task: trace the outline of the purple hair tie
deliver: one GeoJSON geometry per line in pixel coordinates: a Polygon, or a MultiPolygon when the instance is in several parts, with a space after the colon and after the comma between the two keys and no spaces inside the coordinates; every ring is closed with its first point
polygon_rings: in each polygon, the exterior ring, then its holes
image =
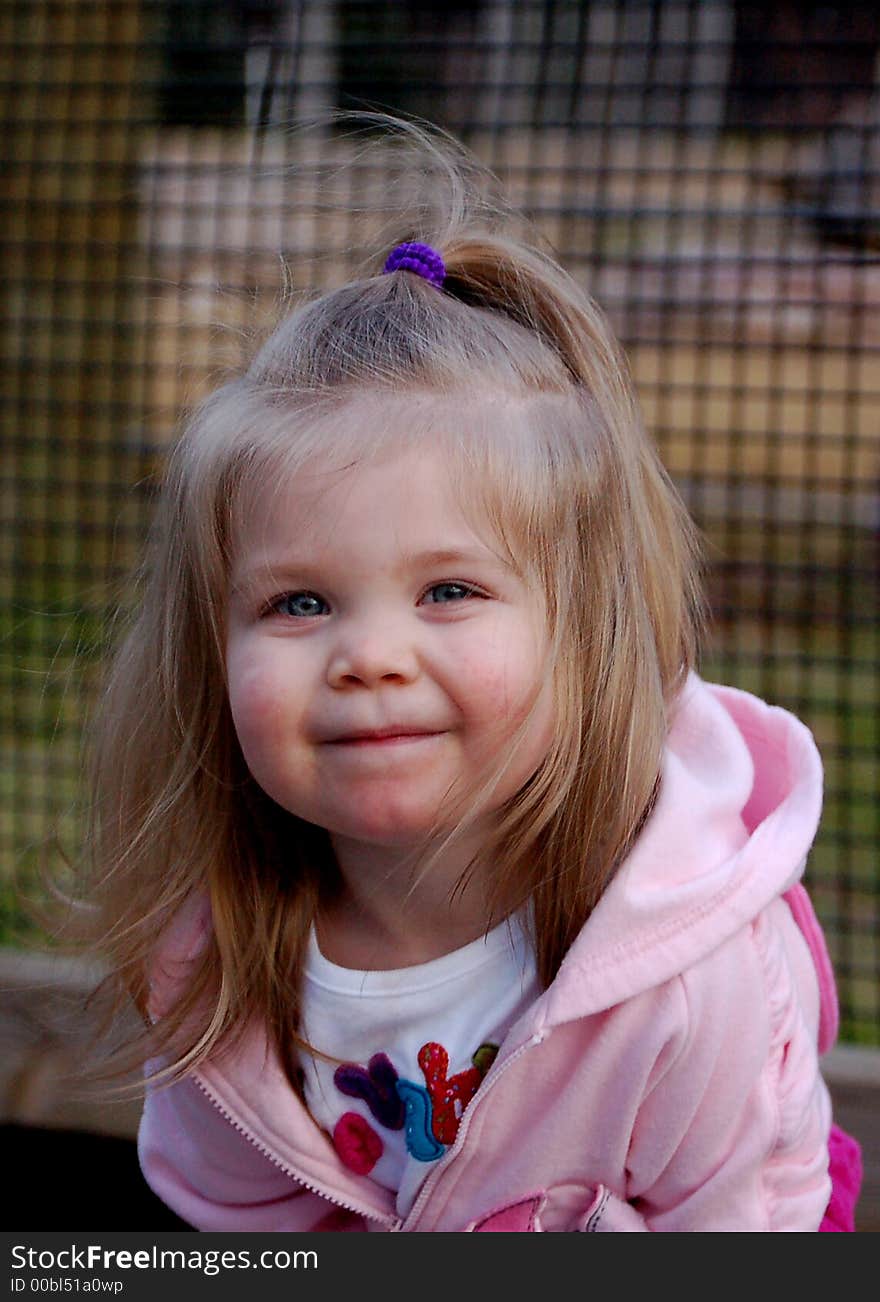
{"type": "Polygon", "coordinates": [[[395,247],[388,256],[383,271],[385,275],[400,270],[404,270],[414,273],[438,288],[442,287],[446,273],[445,264],[440,254],[429,245],[418,242],[404,242],[395,247]]]}

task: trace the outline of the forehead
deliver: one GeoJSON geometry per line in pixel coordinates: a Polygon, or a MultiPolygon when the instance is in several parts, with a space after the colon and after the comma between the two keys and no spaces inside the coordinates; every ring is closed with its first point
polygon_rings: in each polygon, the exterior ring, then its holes
{"type": "Polygon", "coordinates": [[[523,419],[510,400],[471,400],[430,396],[371,395],[352,399],[307,425],[291,427],[289,442],[240,488],[233,510],[233,553],[271,550],[294,543],[327,546],[344,533],[402,533],[407,547],[462,543],[477,538],[497,553],[501,540],[489,522],[488,497],[498,497],[498,470],[490,474],[490,462],[501,454],[501,478],[516,478],[501,444],[514,444],[523,419]],[[491,446],[497,456],[487,456],[491,446]]]}
{"type": "Polygon", "coordinates": [[[251,509],[241,523],[238,538],[239,549],[251,551],[296,545],[326,550],[349,534],[362,540],[372,535],[400,536],[403,543],[442,535],[463,540],[475,535],[458,492],[448,457],[441,448],[402,448],[342,466],[334,464],[333,459],[316,456],[296,472],[262,486],[251,498],[251,509]]]}

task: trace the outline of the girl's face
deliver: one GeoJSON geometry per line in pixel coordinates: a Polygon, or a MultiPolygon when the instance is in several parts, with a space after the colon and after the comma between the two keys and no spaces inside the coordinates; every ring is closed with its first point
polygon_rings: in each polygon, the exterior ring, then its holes
{"type": "Polygon", "coordinates": [[[246,762],[259,785],[288,812],[356,842],[400,847],[423,845],[432,826],[454,823],[454,803],[475,794],[494,767],[510,756],[512,735],[534,706],[526,733],[486,808],[496,809],[529,779],[547,752],[554,727],[545,605],[502,556],[502,547],[467,523],[439,448],[432,452],[406,450],[372,464],[310,473],[264,493],[234,556],[227,645],[228,688],[233,718],[246,762]]]}

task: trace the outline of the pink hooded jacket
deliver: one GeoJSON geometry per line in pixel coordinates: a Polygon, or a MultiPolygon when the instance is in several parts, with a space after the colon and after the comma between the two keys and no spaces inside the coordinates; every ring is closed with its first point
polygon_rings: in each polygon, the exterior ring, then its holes
{"type": "MultiPolygon", "coordinates": [[[[834,987],[822,936],[799,880],[817,827],[822,783],[820,759],[808,730],[787,713],[734,689],[710,686],[692,675],[677,708],[666,748],[659,799],[644,829],[547,989],[512,1029],[461,1121],[456,1142],[430,1170],[410,1213],[401,1221],[390,1192],[348,1169],[288,1085],[260,1026],[253,1025],[237,1053],[207,1062],[184,1081],[148,1093],[139,1136],[141,1167],[153,1190],[193,1227],[213,1231],[397,1230],[432,1231],[811,1231],[819,1228],[831,1194],[829,1163],[830,1102],[817,1061],[837,1035],[834,987]]],[[[157,958],[151,1012],[161,1017],[209,923],[202,910],[173,927],[157,958]]]]}

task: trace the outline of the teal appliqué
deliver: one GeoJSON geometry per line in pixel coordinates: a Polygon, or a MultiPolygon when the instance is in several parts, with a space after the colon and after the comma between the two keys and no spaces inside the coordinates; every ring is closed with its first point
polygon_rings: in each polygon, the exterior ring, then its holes
{"type": "Polygon", "coordinates": [[[432,1130],[432,1116],[433,1110],[430,1096],[425,1088],[408,1080],[400,1078],[396,1084],[397,1093],[404,1105],[405,1111],[405,1139],[407,1150],[417,1161],[428,1162],[437,1160],[445,1151],[444,1146],[434,1138],[432,1130]]]}

